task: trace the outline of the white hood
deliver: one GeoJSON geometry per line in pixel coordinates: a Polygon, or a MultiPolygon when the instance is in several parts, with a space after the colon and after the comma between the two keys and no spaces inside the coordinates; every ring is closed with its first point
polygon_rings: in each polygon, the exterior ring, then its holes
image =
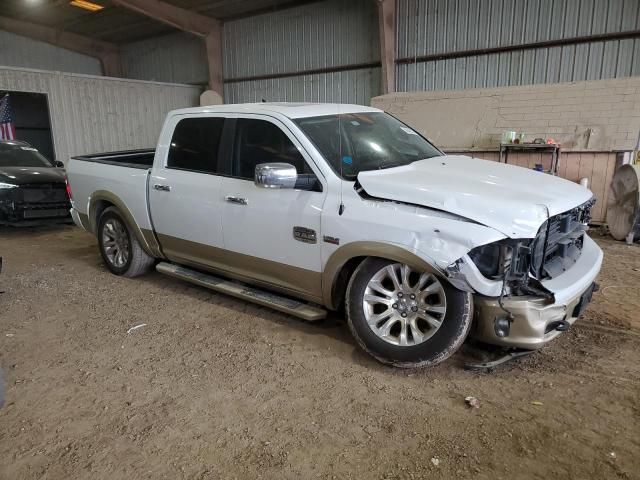
{"type": "Polygon", "coordinates": [[[589,190],[575,183],[547,174],[516,166],[462,156],[441,156],[415,162],[407,166],[363,172],[358,175],[358,181],[370,196],[420,205],[459,215],[495,229],[512,238],[533,238],[542,224],[547,218],[569,210],[589,200],[593,196],[589,190]]]}

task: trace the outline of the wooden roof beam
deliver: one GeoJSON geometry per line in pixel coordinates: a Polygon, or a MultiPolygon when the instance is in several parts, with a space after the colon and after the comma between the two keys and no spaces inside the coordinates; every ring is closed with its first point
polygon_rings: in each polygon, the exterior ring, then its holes
{"type": "Polygon", "coordinates": [[[102,66],[104,75],[111,76],[120,76],[119,47],[114,44],[90,38],[77,34],[63,31],[37,24],[11,18],[0,16],[0,29],[17,35],[48,43],[69,50],[89,56],[100,59],[102,66]]]}
{"type": "Polygon", "coordinates": [[[204,38],[206,47],[209,72],[209,88],[223,96],[223,71],[222,48],[222,23],[217,19],[203,15],[194,11],[178,7],[160,0],[110,0],[116,5],[121,6],[178,29],[204,38]]]}
{"type": "Polygon", "coordinates": [[[118,51],[117,45],[83,36],[75,33],[61,31],[50,27],[11,18],[0,16],[0,29],[19,35],[41,41],[90,56],[97,57],[104,54],[110,54],[118,51]]]}
{"type": "Polygon", "coordinates": [[[112,3],[129,9],[158,21],[169,25],[177,29],[202,37],[209,35],[212,30],[219,27],[220,22],[213,18],[158,0],[112,0],[112,3]]]}

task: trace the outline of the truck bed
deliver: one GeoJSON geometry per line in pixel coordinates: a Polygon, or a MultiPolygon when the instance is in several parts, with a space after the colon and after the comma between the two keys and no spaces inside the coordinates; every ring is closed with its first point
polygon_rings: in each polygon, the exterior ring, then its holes
{"type": "Polygon", "coordinates": [[[68,163],[66,170],[69,184],[72,191],[72,206],[80,214],[89,215],[89,206],[92,201],[104,200],[112,204],[114,198],[123,203],[117,206],[132,216],[137,226],[143,229],[152,230],[151,223],[147,206],[147,181],[153,162],[154,153],[153,149],[103,153],[72,157],[68,163]]]}
{"type": "Polygon", "coordinates": [[[155,153],[155,149],[140,149],[134,150],[100,153],[71,157],[75,160],[91,162],[122,166],[132,168],[148,169],[152,167],[155,153]]]}

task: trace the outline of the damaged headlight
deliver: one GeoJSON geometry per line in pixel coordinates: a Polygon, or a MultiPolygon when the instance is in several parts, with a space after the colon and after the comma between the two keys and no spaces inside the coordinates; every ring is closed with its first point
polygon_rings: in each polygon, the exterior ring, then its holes
{"type": "Polygon", "coordinates": [[[480,272],[486,277],[492,279],[497,277],[500,275],[499,262],[502,246],[497,243],[492,243],[475,248],[468,253],[468,254],[480,272]]]}
{"type": "Polygon", "coordinates": [[[468,255],[482,274],[489,279],[503,281],[503,290],[512,295],[532,295],[552,298],[553,294],[542,285],[540,281],[530,275],[532,267],[532,256],[539,247],[539,241],[527,239],[508,239],[474,248],[468,255]]]}
{"type": "Polygon", "coordinates": [[[538,233],[531,245],[531,273],[537,278],[541,278],[542,274],[542,270],[545,254],[545,250],[547,239],[548,222],[545,222],[540,228],[538,233]]]}
{"type": "Polygon", "coordinates": [[[530,240],[516,240],[508,239],[474,248],[468,254],[480,272],[486,277],[490,279],[499,279],[514,280],[521,279],[527,276],[530,266],[531,257],[530,240]]]}

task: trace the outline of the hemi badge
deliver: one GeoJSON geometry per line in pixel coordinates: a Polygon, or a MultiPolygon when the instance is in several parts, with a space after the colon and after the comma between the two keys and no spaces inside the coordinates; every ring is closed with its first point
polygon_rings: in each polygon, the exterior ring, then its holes
{"type": "Polygon", "coordinates": [[[336,245],[339,245],[339,238],[328,236],[324,235],[326,236],[323,236],[323,240],[324,242],[336,245]]]}

